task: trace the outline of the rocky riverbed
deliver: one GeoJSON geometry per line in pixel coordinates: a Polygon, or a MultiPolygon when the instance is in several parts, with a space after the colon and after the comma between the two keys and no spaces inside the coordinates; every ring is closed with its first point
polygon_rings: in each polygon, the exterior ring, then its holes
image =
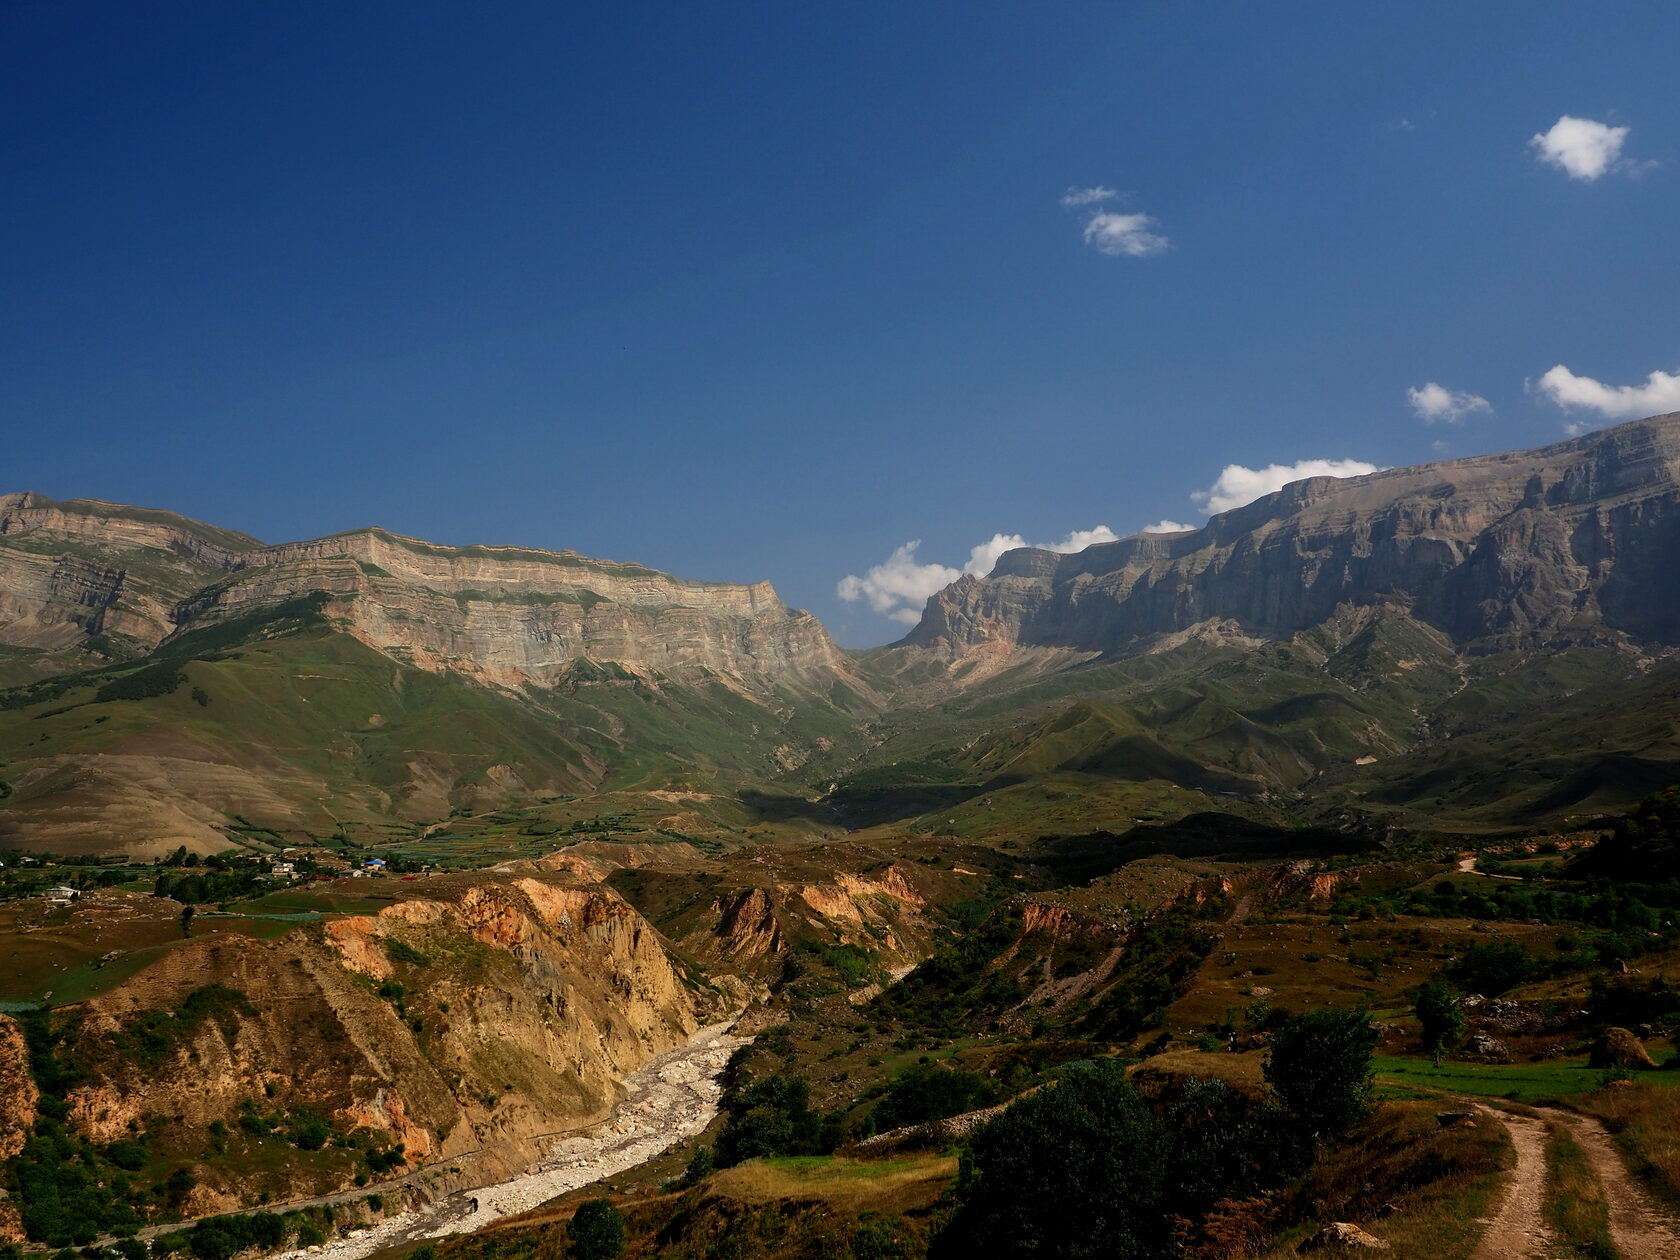
{"type": "Polygon", "coordinates": [[[421,1209],[394,1215],[352,1235],[278,1257],[287,1260],[308,1256],[323,1260],[357,1260],[382,1250],[425,1239],[471,1232],[502,1218],[527,1211],[569,1191],[641,1165],[678,1142],[702,1133],[717,1113],[721,1088],[716,1079],[734,1051],[748,1040],[730,1035],[728,1023],[703,1028],[685,1046],[649,1061],[624,1081],[627,1094],[606,1120],[592,1128],[558,1139],[543,1160],[515,1178],[475,1189],[459,1191],[421,1209]]]}

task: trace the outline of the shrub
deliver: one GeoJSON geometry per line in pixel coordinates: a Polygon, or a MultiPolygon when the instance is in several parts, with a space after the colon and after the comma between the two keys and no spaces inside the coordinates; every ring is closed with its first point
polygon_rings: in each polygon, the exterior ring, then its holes
{"type": "Polygon", "coordinates": [[[1473,945],[1447,969],[1447,974],[1465,991],[1490,996],[1502,994],[1527,980],[1533,973],[1535,965],[1532,957],[1524,947],[1514,941],[1473,945]]]}
{"type": "Polygon", "coordinates": [[[990,1080],[966,1069],[932,1064],[912,1067],[892,1080],[881,1103],[875,1108],[874,1117],[878,1131],[929,1122],[992,1105],[998,1098],[997,1088],[990,1080]]]}
{"type": "Polygon", "coordinates": [[[383,941],[386,954],[395,962],[408,964],[417,967],[427,967],[430,961],[428,955],[398,939],[388,937],[383,941]]]}
{"type": "Polygon", "coordinates": [[[1316,1139],[1340,1135],[1364,1120],[1370,1112],[1373,1084],[1372,1054],[1377,1037],[1366,1012],[1327,1007],[1287,1018],[1271,1035],[1270,1052],[1263,1066],[1265,1079],[1305,1133],[1316,1139]]]}
{"type": "Polygon", "coordinates": [[[1023,1098],[977,1132],[963,1158],[955,1195],[959,1207],[929,1253],[940,1260],[976,1257],[1056,1256],[1072,1260],[1150,1260],[1169,1251],[1164,1201],[1171,1138],[1119,1064],[1104,1062],[1069,1069],[1056,1085],[1023,1098]]]}
{"type": "Polygon", "coordinates": [[[703,1180],[716,1169],[716,1161],[711,1148],[703,1146],[696,1148],[689,1160],[682,1178],[682,1185],[692,1186],[703,1180]]]}
{"type": "Polygon", "coordinates": [[[567,1224],[567,1233],[575,1260],[612,1260],[623,1251],[626,1235],[623,1214],[610,1202],[603,1198],[582,1203],[567,1224]]]}

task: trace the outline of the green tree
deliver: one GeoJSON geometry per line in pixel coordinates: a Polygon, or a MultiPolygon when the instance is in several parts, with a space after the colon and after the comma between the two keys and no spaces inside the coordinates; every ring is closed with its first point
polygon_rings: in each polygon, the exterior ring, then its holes
{"type": "Polygon", "coordinates": [[[1377,1037],[1366,1012],[1325,1007],[1288,1018],[1271,1034],[1270,1051],[1262,1071],[1280,1101],[1306,1133],[1316,1140],[1340,1135],[1364,1120],[1370,1111],[1373,1082],[1372,1054],[1377,1037]]]}
{"type": "Polygon", "coordinates": [[[959,1207],[929,1253],[939,1260],[1046,1257],[1070,1260],[1149,1260],[1168,1253],[1169,1237],[1164,1205],[1172,1139],[1117,1063],[1104,1062],[1068,1070],[1056,1085],[1023,1098],[976,1133],[964,1155],[956,1190],[959,1207]]]}
{"type": "Polygon", "coordinates": [[[191,936],[191,924],[196,911],[194,905],[188,904],[180,911],[180,925],[184,936],[191,936]]]}
{"type": "Polygon", "coordinates": [[[1513,941],[1473,945],[1447,969],[1451,978],[1467,992],[1496,996],[1526,981],[1534,971],[1534,959],[1521,944],[1513,941]]]}
{"type": "Polygon", "coordinates": [[[716,1169],[716,1160],[710,1147],[700,1146],[695,1149],[688,1162],[682,1179],[684,1186],[692,1186],[708,1177],[716,1169]]]}
{"type": "Polygon", "coordinates": [[[810,1108],[808,1085],[803,1079],[779,1072],[762,1080],[726,1090],[722,1103],[729,1117],[716,1142],[716,1161],[726,1168],[749,1159],[777,1155],[820,1154],[832,1148],[835,1137],[820,1115],[810,1108]]]}
{"type": "Polygon", "coordinates": [[[990,1080],[966,1069],[928,1063],[910,1068],[893,1079],[874,1113],[877,1129],[883,1131],[904,1126],[921,1124],[989,1106],[998,1101],[997,1088],[990,1080]]]}
{"type": "Polygon", "coordinates": [[[576,1211],[566,1227],[575,1260],[612,1260],[622,1252],[626,1238],[623,1214],[607,1199],[585,1201],[576,1211]]]}
{"type": "Polygon", "coordinates": [[[1414,1011],[1421,1025],[1424,1045],[1429,1051],[1435,1066],[1439,1066],[1443,1053],[1459,1044],[1465,1032],[1466,1018],[1461,1000],[1451,987],[1441,982],[1429,982],[1420,987],[1414,1001],[1414,1011]]]}

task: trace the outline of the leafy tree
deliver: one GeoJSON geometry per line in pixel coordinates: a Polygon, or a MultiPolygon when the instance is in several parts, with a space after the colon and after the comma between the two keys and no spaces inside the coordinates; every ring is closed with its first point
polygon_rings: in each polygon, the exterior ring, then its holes
{"type": "Polygon", "coordinates": [[[1310,1154],[1295,1137],[1288,1116],[1273,1102],[1255,1100],[1220,1079],[1190,1079],[1160,1113],[1173,1145],[1167,1178],[1169,1210],[1185,1219],[1200,1219],[1217,1200],[1245,1198],[1281,1182],[1310,1162],[1310,1154]]]}
{"type": "Polygon", "coordinates": [[[1648,883],[1673,880],[1680,876],[1680,787],[1671,787],[1642,800],[1630,813],[1616,820],[1610,833],[1604,836],[1574,864],[1575,873],[1648,883]]]}
{"type": "Polygon", "coordinates": [[[333,1134],[330,1124],[322,1117],[311,1113],[300,1113],[293,1118],[288,1128],[288,1136],[291,1142],[301,1150],[313,1151],[322,1149],[333,1134]]]}
{"type": "Polygon", "coordinates": [[[1282,1103],[1306,1133],[1316,1140],[1342,1134],[1364,1120],[1370,1111],[1373,1082],[1372,1054],[1377,1038],[1367,1012],[1325,1007],[1288,1018],[1271,1035],[1270,1052],[1263,1066],[1264,1076],[1282,1103]]]}
{"type": "Polygon", "coordinates": [[[566,1227],[575,1260],[612,1260],[622,1252],[626,1238],[623,1214],[607,1199],[588,1200],[579,1206],[566,1227]]]}
{"type": "Polygon", "coordinates": [[[695,1149],[685,1169],[682,1180],[685,1186],[692,1186],[703,1180],[716,1169],[716,1160],[710,1147],[700,1146],[695,1149]]]}
{"type": "Polygon", "coordinates": [[[1534,959],[1523,946],[1514,941],[1473,945],[1447,969],[1448,975],[1466,991],[1491,996],[1502,994],[1527,980],[1535,969],[1534,959]]]}
{"type": "Polygon", "coordinates": [[[892,1080],[881,1103],[875,1108],[874,1115],[878,1131],[924,1123],[993,1105],[998,1099],[996,1086],[987,1078],[961,1068],[929,1064],[912,1067],[892,1080]]]}
{"type": "Polygon", "coordinates": [[[1420,987],[1414,1001],[1414,1011],[1422,1027],[1423,1043],[1430,1053],[1435,1066],[1439,1067],[1443,1052],[1460,1044],[1465,1031],[1466,1019],[1462,1002],[1450,986],[1439,982],[1430,982],[1420,987]]]}
{"type": "Polygon", "coordinates": [[[726,1167],[754,1158],[778,1155],[820,1154],[832,1149],[838,1136],[819,1114],[810,1109],[808,1084],[802,1079],[781,1072],[757,1082],[729,1087],[721,1102],[729,1117],[716,1143],[717,1163],[726,1167]]]}
{"type": "Polygon", "coordinates": [[[976,1134],[964,1155],[956,1191],[959,1207],[930,1253],[939,1260],[1046,1257],[1070,1260],[1149,1260],[1168,1253],[1168,1228],[1164,1208],[1171,1139],[1119,1064],[1105,1062],[1068,1070],[1057,1084],[1021,1099],[976,1134]]]}

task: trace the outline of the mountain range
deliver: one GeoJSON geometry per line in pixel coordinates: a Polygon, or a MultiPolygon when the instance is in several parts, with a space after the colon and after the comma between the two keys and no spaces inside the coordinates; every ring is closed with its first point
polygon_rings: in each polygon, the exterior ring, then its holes
{"type": "Polygon", "coordinates": [[[373,528],[277,546],[165,512],[25,493],[0,496],[0,825],[0,840],[14,847],[103,852],[216,847],[242,826],[317,834],[355,826],[428,827],[452,816],[542,802],[662,794],[701,804],[691,823],[725,836],[754,828],[911,827],[982,836],[1023,829],[1110,830],[1205,809],[1368,828],[1488,829],[1584,819],[1680,777],[1680,413],[1618,426],[1540,449],[1295,483],[1189,531],[1135,536],[1065,556],[1028,547],[1003,554],[987,577],[963,577],[930,599],[919,623],[900,643],[856,654],[838,648],[814,616],[785,606],[770,586],[692,582],[634,564],[507,546],[443,547],[373,528]]]}

